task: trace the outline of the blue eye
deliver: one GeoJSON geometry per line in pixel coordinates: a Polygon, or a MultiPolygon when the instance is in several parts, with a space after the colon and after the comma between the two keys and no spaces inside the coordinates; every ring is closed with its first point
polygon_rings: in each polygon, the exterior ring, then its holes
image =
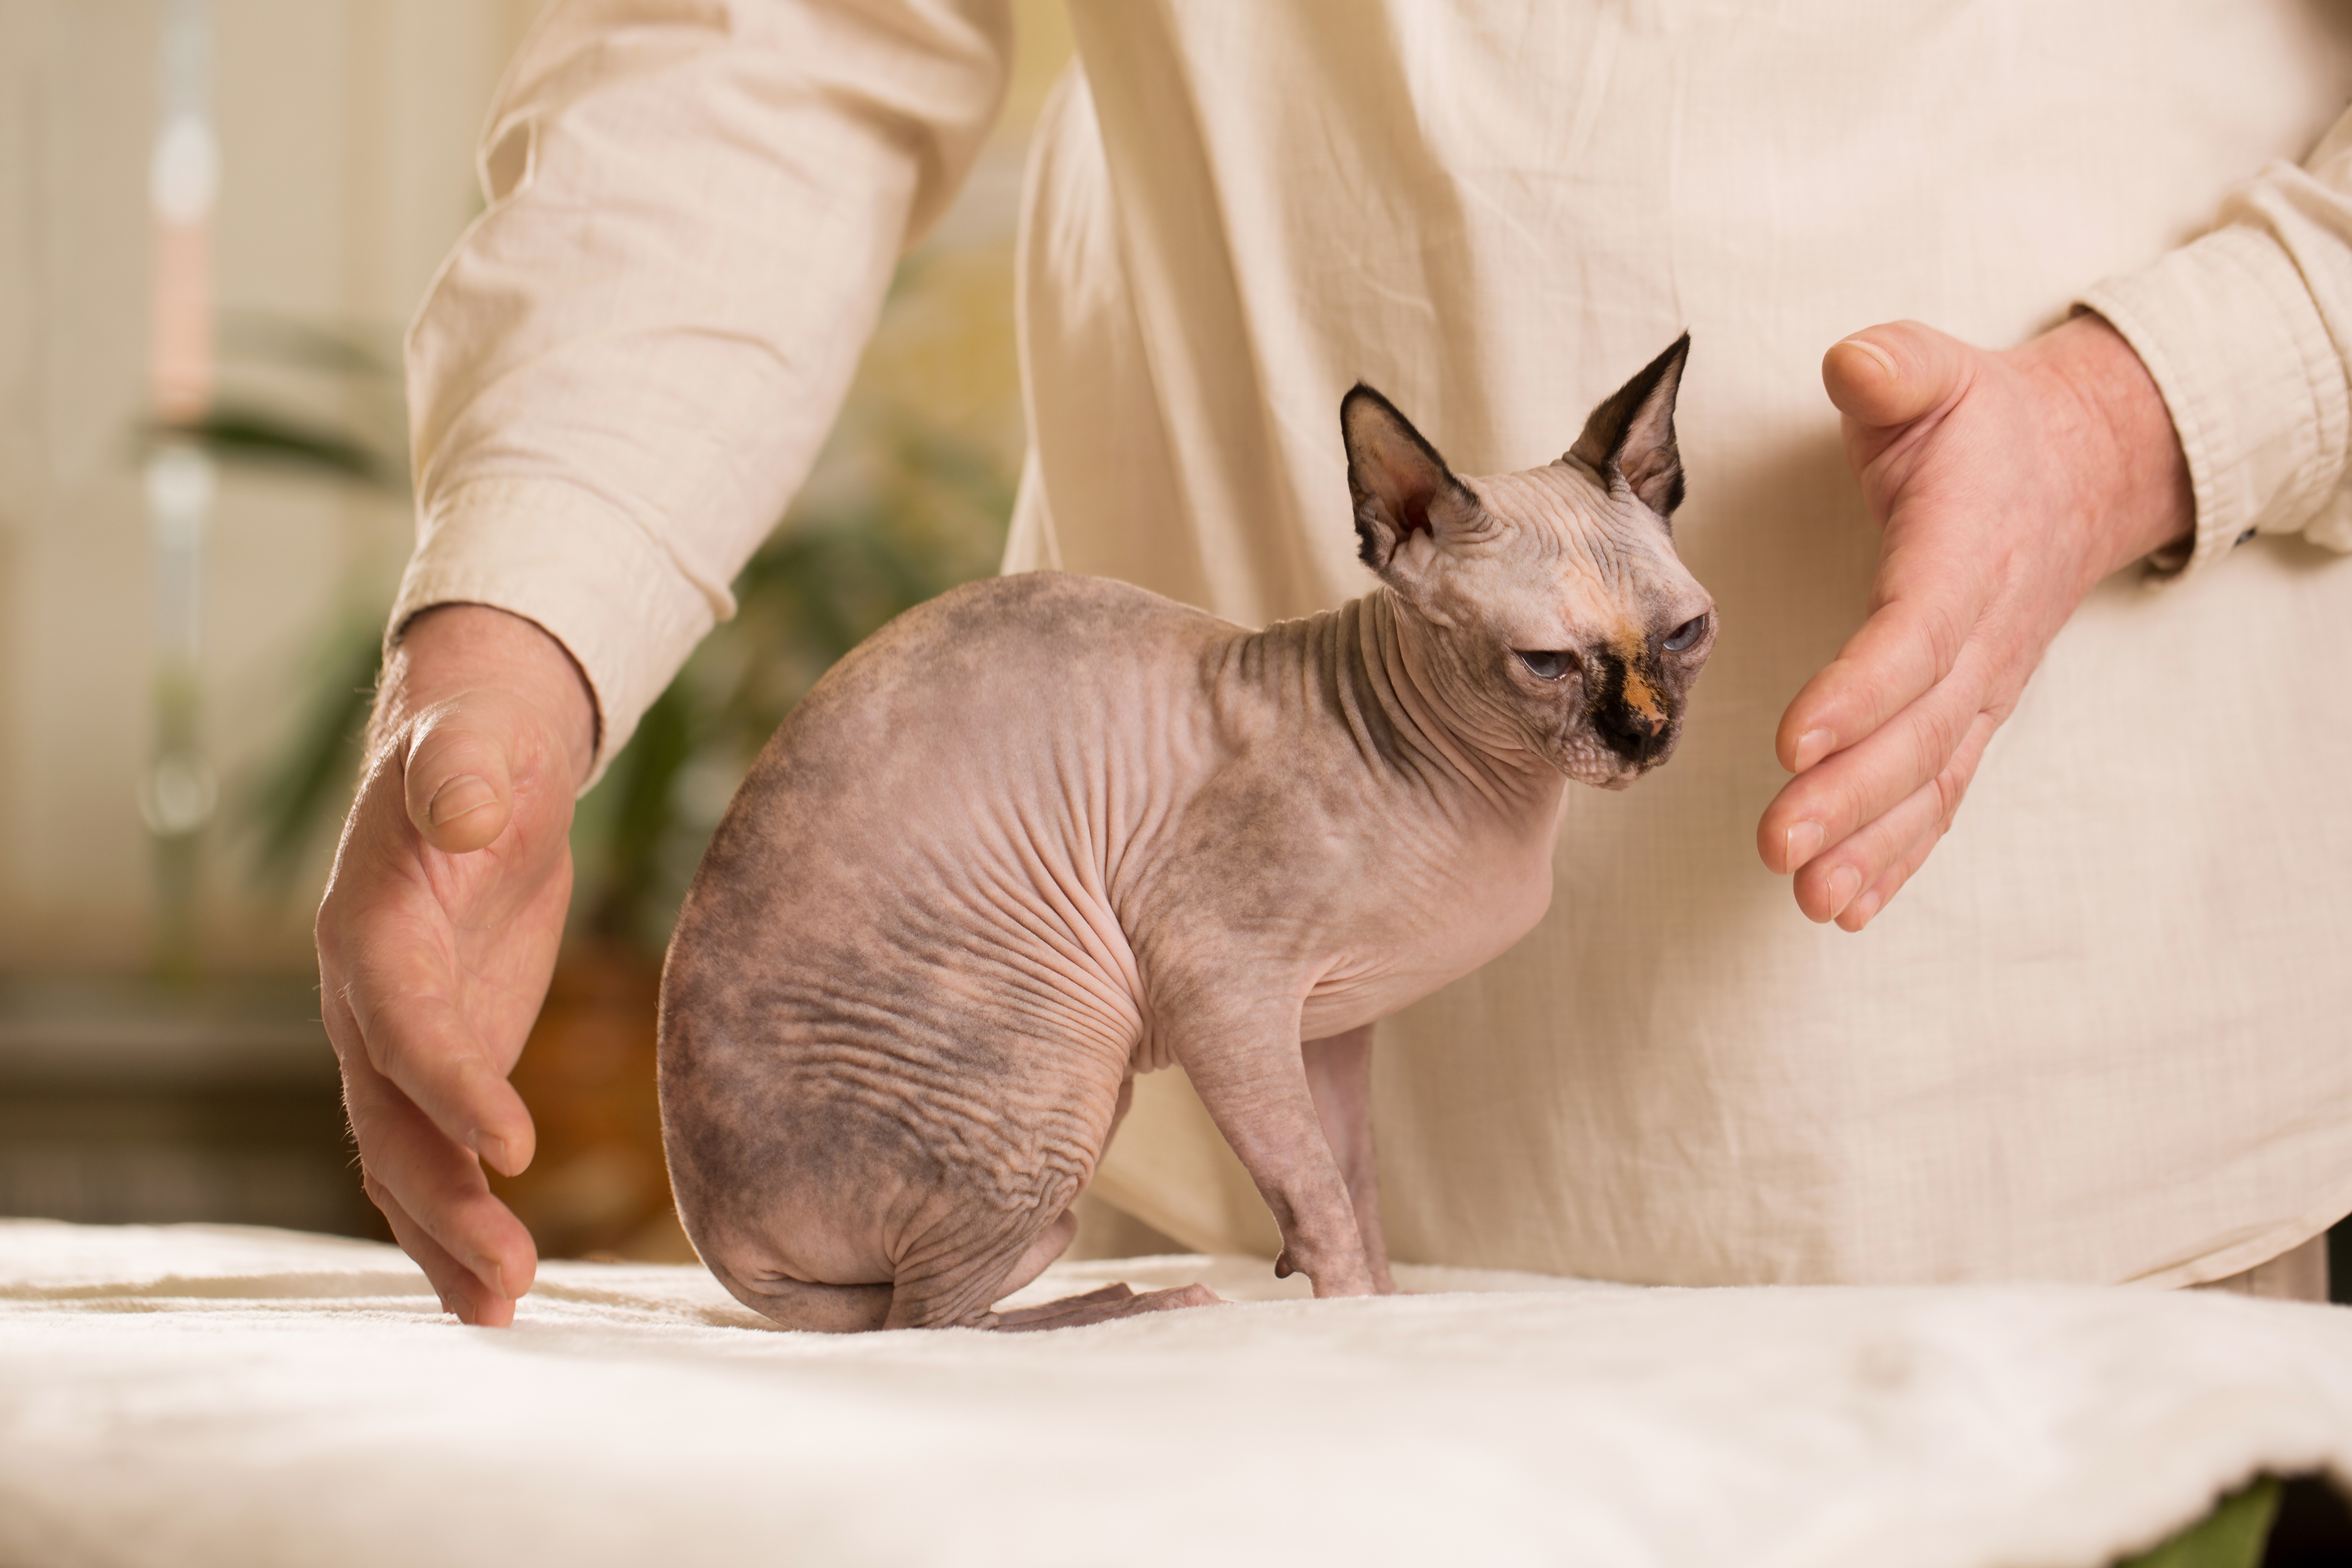
{"type": "Polygon", "coordinates": [[[1677,652],[1686,650],[1696,643],[1706,629],[1707,616],[1702,616],[1687,621],[1675,630],[1664,641],[1663,646],[1666,650],[1677,652]]]}
{"type": "Polygon", "coordinates": [[[1538,651],[1515,650],[1519,659],[1536,676],[1548,681],[1559,679],[1576,668],[1577,658],[1573,652],[1566,650],[1538,651]]]}

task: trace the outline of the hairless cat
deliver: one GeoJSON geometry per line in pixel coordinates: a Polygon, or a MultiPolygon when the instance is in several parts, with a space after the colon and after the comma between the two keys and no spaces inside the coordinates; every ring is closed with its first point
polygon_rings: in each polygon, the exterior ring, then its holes
{"type": "Polygon", "coordinates": [[[821,679],[762,752],[714,837],[682,911],[664,976],[659,1075],[666,1143],[681,1218],[705,1262],[735,1296],[786,1328],[1060,1327],[1217,1300],[1201,1285],[1135,1295],[1122,1285],[1017,1312],[991,1310],[1067,1247],[1083,1193],[1127,1107],[1134,1074],[1180,1065],[1267,1202],[1284,1239],[1276,1272],[1304,1271],[1319,1297],[1391,1291],[1369,1125],[1370,1025],[1505,951],[1544,913],[1567,781],[1619,789],[1667,758],[1717,626],[1711,600],[1675,556],[1669,521],[1684,491],[1672,415],[1689,342],[1686,334],[1594,410],[1575,446],[1548,467],[1465,480],[1381,394],[1359,384],[1339,409],[1361,556],[1381,582],[1340,609],[1252,632],[1126,584],[1044,572],[966,585],[895,619],[821,679]]]}

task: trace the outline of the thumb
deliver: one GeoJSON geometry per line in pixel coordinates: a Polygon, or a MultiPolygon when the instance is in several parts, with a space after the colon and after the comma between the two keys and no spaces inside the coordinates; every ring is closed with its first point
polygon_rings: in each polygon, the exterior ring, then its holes
{"type": "Polygon", "coordinates": [[[1942,406],[1966,385],[1976,349],[1919,322],[1906,321],[1869,327],[1832,345],[1822,362],[1823,383],[1832,403],[1842,414],[1862,426],[1883,428],[1908,424],[1942,406]]]}
{"type": "Polygon", "coordinates": [[[435,847],[447,853],[466,853],[488,846],[509,826],[513,807],[511,724],[499,722],[499,706],[470,703],[462,696],[426,714],[411,739],[404,768],[404,795],[407,813],[417,832],[435,847]]]}

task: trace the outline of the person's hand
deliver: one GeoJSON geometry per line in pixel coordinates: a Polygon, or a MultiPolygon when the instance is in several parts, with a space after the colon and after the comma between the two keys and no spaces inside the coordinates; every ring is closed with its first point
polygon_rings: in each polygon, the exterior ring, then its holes
{"type": "Polygon", "coordinates": [[[531,622],[479,605],[447,605],[411,621],[383,672],[363,782],[346,825],[316,926],[324,1020],[338,1057],[366,1191],[451,1311],[468,1323],[504,1326],[535,1274],[536,1252],[525,1226],[489,1192],[481,1165],[516,1174],[532,1157],[534,1132],[526,1107],[507,1081],[549,984],[572,879],[567,838],[574,795],[593,756],[595,714],[585,681],[563,648],[531,622]]]}
{"type": "Polygon", "coordinates": [[[1794,874],[1794,897],[1808,918],[1861,931],[1918,868],[1951,823],[1991,735],[2010,714],[2057,630],[2100,578],[2188,532],[2195,517],[2186,464],[2159,392],[2130,346],[2100,317],[2082,315],[2011,352],[1987,353],[1913,321],[1872,327],[1831,347],[1823,361],[1824,384],[1842,417],[1846,451],[1884,539],[1864,625],[1793,700],[1778,728],[1777,755],[1794,777],[1760,820],[1758,849],[1771,870],[1794,874]]]}

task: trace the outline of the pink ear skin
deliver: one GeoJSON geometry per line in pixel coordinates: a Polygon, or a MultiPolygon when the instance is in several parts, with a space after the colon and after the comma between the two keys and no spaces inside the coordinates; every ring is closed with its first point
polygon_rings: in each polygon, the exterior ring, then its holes
{"type": "Polygon", "coordinates": [[[1414,533],[1425,531],[1436,538],[1448,524],[1475,516],[1476,501],[1430,442],[1377,390],[1360,382],[1342,398],[1341,421],[1361,560],[1384,576],[1396,552],[1414,533]]]}
{"type": "Polygon", "coordinates": [[[1684,477],[1673,420],[1675,405],[1690,344],[1687,331],[1592,411],[1579,439],[1561,460],[1580,462],[1603,477],[1621,476],[1644,505],[1663,521],[1669,520],[1684,497],[1684,477]]]}

